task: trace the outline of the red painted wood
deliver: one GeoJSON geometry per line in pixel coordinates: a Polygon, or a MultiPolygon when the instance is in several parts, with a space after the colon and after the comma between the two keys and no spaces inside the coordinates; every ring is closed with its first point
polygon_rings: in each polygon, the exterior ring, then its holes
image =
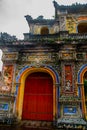
{"type": "Polygon", "coordinates": [[[33,73],[29,75],[26,79],[25,84],[24,96],[23,107],[22,119],[35,120],[41,120],[52,121],[53,119],[53,82],[51,76],[49,74],[40,72],[35,72],[37,73],[33,73]]]}
{"type": "Polygon", "coordinates": [[[65,65],[65,77],[66,87],[67,85],[68,80],[70,83],[70,92],[72,92],[72,81],[73,77],[72,73],[73,75],[72,70],[72,66],[70,65],[65,65]]]}

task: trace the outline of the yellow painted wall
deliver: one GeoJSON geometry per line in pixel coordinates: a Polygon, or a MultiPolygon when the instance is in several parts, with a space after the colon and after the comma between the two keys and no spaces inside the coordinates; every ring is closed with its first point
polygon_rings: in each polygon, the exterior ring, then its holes
{"type": "Polygon", "coordinates": [[[55,25],[56,26],[49,26],[51,27],[47,26],[39,25],[34,25],[33,30],[34,30],[34,34],[41,34],[41,28],[46,27],[49,29],[49,34],[53,34],[57,32],[58,32],[59,28],[59,27],[55,25]]]}
{"type": "Polygon", "coordinates": [[[67,16],[66,21],[66,30],[70,32],[68,33],[77,33],[78,32],[77,28],[78,24],[82,22],[86,22],[87,20],[87,16],[79,16],[79,18],[77,14],[77,16],[69,15],[71,16],[67,16]]]}
{"type": "Polygon", "coordinates": [[[34,34],[40,34],[40,32],[41,26],[37,25],[34,25],[34,34]]]}
{"type": "Polygon", "coordinates": [[[72,16],[70,16],[66,18],[66,30],[70,32],[68,33],[76,33],[76,26],[77,26],[76,22],[77,22],[75,18],[72,16]]]}

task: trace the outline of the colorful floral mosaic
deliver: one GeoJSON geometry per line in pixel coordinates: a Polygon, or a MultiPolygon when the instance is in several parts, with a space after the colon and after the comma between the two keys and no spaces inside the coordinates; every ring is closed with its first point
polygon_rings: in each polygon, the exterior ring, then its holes
{"type": "Polygon", "coordinates": [[[5,91],[11,91],[12,84],[13,74],[13,65],[7,65],[3,67],[3,70],[4,74],[3,78],[5,85],[5,87],[4,85],[2,89],[5,91]]]}

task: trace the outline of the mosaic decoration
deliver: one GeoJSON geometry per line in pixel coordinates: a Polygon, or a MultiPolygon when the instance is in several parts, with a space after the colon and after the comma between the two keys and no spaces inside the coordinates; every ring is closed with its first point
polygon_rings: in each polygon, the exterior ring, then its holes
{"type": "Polygon", "coordinates": [[[68,100],[64,103],[62,103],[61,109],[61,113],[62,117],[69,117],[69,116],[73,118],[74,116],[74,118],[77,117],[78,118],[82,117],[81,108],[80,107],[80,103],[76,101],[74,102],[70,101],[69,103],[68,100]]]}
{"type": "Polygon", "coordinates": [[[42,54],[37,54],[35,55],[31,56],[33,55],[28,56],[28,60],[32,61],[30,62],[35,62],[37,64],[42,63],[46,61],[51,61],[51,55],[49,54],[50,55],[42,54]]]}
{"type": "Polygon", "coordinates": [[[71,115],[76,114],[77,110],[76,107],[69,106],[65,106],[63,112],[64,110],[64,115],[70,115],[73,114],[71,115]]]}
{"type": "Polygon", "coordinates": [[[38,18],[34,19],[29,15],[25,16],[26,19],[30,28],[30,33],[24,33],[24,40],[19,40],[15,39],[6,34],[4,35],[0,34],[1,36],[0,42],[1,48],[3,52],[3,77],[0,77],[0,95],[1,99],[0,106],[0,113],[4,115],[3,113],[12,114],[12,113],[16,116],[18,121],[23,118],[22,114],[23,94],[25,86],[25,81],[28,75],[34,72],[44,72],[49,73],[53,80],[53,111],[52,109],[53,117],[51,124],[45,121],[37,122],[37,120],[33,122],[33,120],[29,121],[30,122],[23,121],[23,124],[27,126],[29,122],[29,124],[36,127],[41,126],[48,126],[53,125],[60,129],[62,128],[65,129],[74,128],[87,129],[87,104],[85,104],[85,99],[84,86],[85,86],[83,81],[87,70],[87,34],[83,32],[87,32],[85,27],[87,26],[87,18],[86,13],[82,11],[83,9],[83,4],[79,10],[78,6],[81,4],[76,4],[70,7],[68,6],[62,7],[54,0],[55,16],[53,20],[48,19],[48,20],[44,19],[43,16],[39,16],[38,18]],[[41,35],[32,35],[35,34],[42,34],[41,31],[45,27],[50,31],[45,35],[39,36],[41,35]],[[73,12],[71,11],[74,6],[78,9],[73,12]],[[15,66],[15,71],[13,70],[15,66]],[[14,80],[12,79],[14,75],[14,80]]]}
{"type": "Polygon", "coordinates": [[[63,92],[69,93],[67,92],[72,93],[73,91],[73,86],[74,82],[73,75],[73,65],[69,64],[65,64],[63,67],[63,73],[62,71],[63,79],[63,87],[64,85],[63,92]]]}
{"type": "Polygon", "coordinates": [[[3,60],[17,60],[18,56],[18,54],[16,53],[7,53],[3,54],[3,58],[2,56],[3,60]]]}
{"type": "MultiPolygon", "coordinates": [[[[16,82],[18,82],[20,77],[24,71],[26,71],[28,69],[32,68],[32,66],[24,66],[20,71],[17,76],[16,78],[16,82]]],[[[54,71],[56,70],[51,66],[47,66],[49,65],[43,67],[50,70],[50,71],[54,72],[54,73],[56,76],[56,82],[59,83],[60,81],[59,80],[59,76],[57,72],[58,71],[54,71]]]]}
{"type": "Polygon", "coordinates": [[[75,59],[74,58],[73,52],[62,52],[61,57],[63,59],[67,59],[67,60],[71,59],[75,59]]]}
{"type": "Polygon", "coordinates": [[[71,15],[69,18],[69,15],[66,19],[66,27],[70,34],[71,33],[75,33],[76,31],[76,23],[77,19],[75,17],[71,17],[71,15]]]}
{"type": "Polygon", "coordinates": [[[9,106],[6,102],[5,104],[1,103],[0,104],[0,111],[7,111],[9,108],[9,106]]]}
{"type": "Polygon", "coordinates": [[[50,65],[54,63],[55,64],[59,63],[57,62],[59,58],[59,55],[56,53],[54,53],[50,54],[52,53],[47,53],[41,52],[41,53],[39,52],[37,53],[38,52],[34,53],[26,52],[28,53],[22,52],[24,53],[19,53],[18,62],[20,63],[17,67],[18,70],[22,69],[23,67],[30,64],[31,65],[37,67],[44,66],[42,65],[50,63],[50,65]]]}
{"type": "Polygon", "coordinates": [[[72,69],[71,65],[65,65],[65,91],[72,91],[72,69]]]}
{"type": "Polygon", "coordinates": [[[78,79],[77,79],[79,84],[80,82],[81,84],[81,73],[83,73],[85,71],[83,70],[87,68],[87,64],[85,64],[83,65],[79,68],[78,79]]]}
{"type": "Polygon", "coordinates": [[[22,60],[20,61],[30,61],[32,63],[36,62],[36,63],[40,62],[51,61],[51,53],[46,53],[48,54],[42,53],[23,53],[18,55],[21,57],[18,57],[22,60]]]}
{"type": "Polygon", "coordinates": [[[83,59],[84,58],[82,53],[78,53],[77,55],[76,53],[76,58],[79,59],[83,59]]]}
{"type": "Polygon", "coordinates": [[[13,65],[7,65],[3,67],[4,76],[3,77],[5,85],[6,86],[3,86],[4,91],[10,91],[12,86],[13,72],[13,68],[14,70],[13,65]]]}

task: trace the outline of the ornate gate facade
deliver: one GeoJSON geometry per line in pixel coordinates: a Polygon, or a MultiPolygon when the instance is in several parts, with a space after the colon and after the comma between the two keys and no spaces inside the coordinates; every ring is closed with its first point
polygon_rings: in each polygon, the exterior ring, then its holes
{"type": "Polygon", "coordinates": [[[25,120],[50,121],[55,122],[56,126],[60,128],[64,127],[69,128],[78,128],[86,126],[87,116],[87,95],[85,91],[87,90],[86,85],[87,87],[86,77],[87,79],[87,9],[86,5],[80,5],[82,12],[82,14],[79,14],[78,4],[71,6],[66,7],[65,5],[63,9],[56,1],[53,1],[54,6],[55,10],[55,19],[44,19],[43,16],[40,16],[35,19],[33,19],[30,15],[26,15],[25,17],[28,23],[30,29],[28,33],[24,33],[24,40],[19,40],[5,33],[0,33],[0,47],[3,52],[2,61],[3,59],[3,67],[1,75],[2,75],[0,82],[0,108],[0,112],[7,115],[12,113],[16,116],[18,120],[25,120]],[[72,9],[75,5],[76,11],[75,9],[72,13],[72,9]]]}

